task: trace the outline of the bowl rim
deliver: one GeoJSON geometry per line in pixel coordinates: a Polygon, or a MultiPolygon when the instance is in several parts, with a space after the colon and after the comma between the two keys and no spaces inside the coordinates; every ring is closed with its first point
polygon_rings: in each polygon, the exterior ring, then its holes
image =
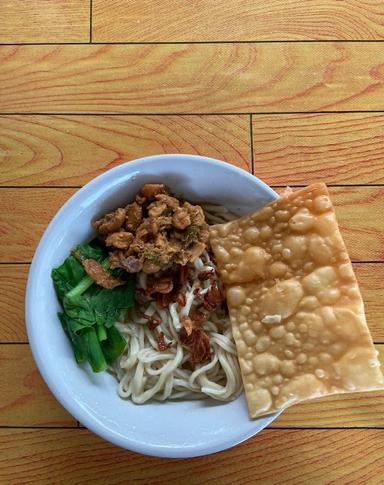
{"type": "Polygon", "coordinates": [[[26,287],[25,302],[25,317],[29,344],[36,364],[40,373],[49,389],[62,406],[77,420],[97,435],[118,446],[132,451],[151,456],[171,458],[183,458],[201,456],[225,450],[238,444],[255,435],[277,418],[280,412],[265,416],[263,426],[258,430],[250,429],[243,433],[233,437],[213,443],[183,450],[173,449],[156,445],[142,444],[132,441],[126,436],[122,437],[100,425],[99,421],[91,415],[82,411],[76,402],[58,388],[52,374],[44,363],[38,343],[36,319],[38,317],[34,308],[33,291],[35,276],[40,261],[43,257],[44,249],[49,242],[51,235],[58,221],[65,216],[68,210],[81,199],[87,198],[100,183],[107,184],[116,178],[120,173],[126,173],[127,168],[131,173],[145,165],[157,162],[178,159],[183,163],[198,161],[220,167],[224,167],[235,175],[244,177],[256,183],[273,199],[277,198],[277,194],[264,182],[251,173],[230,163],[199,155],[181,154],[167,154],[153,155],[125,162],[102,173],[84,185],[67,200],[56,213],[47,226],[37,246],[31,263],[26,287]]]}

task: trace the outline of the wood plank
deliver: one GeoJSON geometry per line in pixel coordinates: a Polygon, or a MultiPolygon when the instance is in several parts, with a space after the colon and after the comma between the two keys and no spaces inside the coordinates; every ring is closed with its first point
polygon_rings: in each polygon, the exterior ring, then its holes
{"type": "Polygon", "coordinates": [[[26,46],[0,48],[0,113],[112,113],[224,113],[335,110],[378,110],[383,108],[384,87],[383,78],[384,51],[381,43],[325,43],[200,44],[144,45],[26,46]]]}
{"type": "MultiPolygon", "coordinates": [[[[331,396],[320,399],[316,399],[295,405],[285,410],[282,414],[276,421],[272,423],[271,427],[304,427],[308,428],[325,427],[329,428],[336,427],[375,427],[379,426],[384,427],[384,391],[375,392],[359,393],[331,396]]],[[[375,346],[378,351],[383,372],[384,370],[384,344],[375,346]]]]}
{"type": "Polygon", "coordinates": [[[45,188],[47,189],[18,188],[14,189],[2,188],[0,192],[0,262],[29,262],[32,258],[37,245],[47,225],[58,210],[70,196],[76,192],[76,189],[61,189],[45,188]]]}
{"type": "MultiPolygon", "coordinates": [[[[29,267],[28,263],[20,265],[0,265],[0,307],[2,310],[0,313],[0,342],[25,342],[27,339],[24,320],[24,293],[29,267]]],[[[367,319],[374,341],[384,343],[384,307],[382,303],[382,296],[384,276],[384,263],[354,263],[353,265],[359,282],[365,304],[367,319]]]]}
{"type": "Polygon", "coordinates": [[[384,343],[384,314],[383,295],[384,265],[380,263],[353,263],[353,267],[359,283],[363,298],[368,325],[371,333],[375,342],[379,342],[384,343]]]}
{"type": "Polygon", "coordinates": [[[246,170],[250,171],[250,133],[249,116],[57,116],[29,116],[0,116],[0,185],[16,185],[20,186],[41,185],[80,185],[106,170],[128,160],[161,153],[183,153],[200,154],[227,161],[246,170]]]}
{"type": "Polygon", "coordinates": [[[330,192],[334,204],[336,208],[336,213],[342,235],[344,239],[349,253],[352,260],[371,261],[384,259],[384,220],[380,215],[384,210],[384,187],[377,187],[373,188],[365,187],[343,187],[339,188],[331,187],[330,192]]]}
{"type": "Polygon", "coordinates": [[[316,181],[326,181],[330,184],[378,184],[384,182],[384,115],[373,113],[366,114],[356,113],[347,114],[313,114],[291,115],[259,115],[253,117],[253,138],[255,169],[255,174],[270,184],[306,185],[316,181]]]}
{"type": "Polygon", "coordinates": [[[0,39],[0,43],[22,43],[45,42],[89,42],[89,25],[90,21],[89,16],[89,3],[83,0],[67,0],[63,2],[59,1],[45,0],[1,0],[0,5],[0,16],[1,20],[0,39]]]}
{"type": "Polygon", "coordinates": [[[77,426],[76,422],[55,399],[42,379],[34,363],[29,347],[25,345],[9,345],[1,344],[0,349],[0,364],[1,368],[0,379],[0,426],[77,426]]]}
{"type": "MultiPolygon", "coordinates": [[[[0,427],[5,425],[12,426],[74,426],[74,421],[55,399],[46,386],[41,377],[32,358],[28,345],[18,344],[11,345],[1,344],[0,349],[0,363],[3,371],[0,377],[0,427]],[[13,375],[18,376],[16,380],[8,378],[13,375]]],[[[275,428],[284,427],[332,428],[339,427],[384,427],[384,392],[369,392],[327,397],[296,405],[286,410],[271,426],[275,428]]],[[[379,351],[382,364],[384,366],[384,344],[376,346],[379,351]]]]}
{"type": "Polygon", "coordinates": [[[327,0],[320,2],[313,0],[290,0],[275,0],[271,3],[260,0],[244,0],[240,2],[233,0],[201,0],[193,2],[182,2],[175,0],[167,0],[154,4],[152,0],[115,0],[107,2],[103,0],[93,0],[93,40],[104,42],[173,41],[244,41],[255,40],[344,39],[352,40],[369,39],[382,39],[384,35],[384,27],[383,23],[384,7],[381,1],[366,2],[327,0]]]}
{"type": "Polygon", "coordinates": [[[373,428],[379,426],[384,427],[384,392],[379,392],[360,393],[345,395],[331,396],[326,398],[318,399],[293,406],[285,411],[270,427],[274,428],[285,427],[296,427],[313,428],[322,427],[327,428],[346,427],[364,427],[373,428]]]}
{"type": "Polygon", "coordinates": [[[30,484],[76,484],[89,483],[100,484],[139,483],[158,484],[180,484],[197,485],[203,482],[228,485],[235,483],[248,484],[260,483],[269,484],[381,483],[384,464],[382,449],[384,430],[266,430],[235,448],[209,456],[190,459],[161,459],[135,454],[109,444],[84,429],[48,430],[0,430],[0,443],[2,451],[0,461],[0,479],[9,485],[30,484]]]}
{"type": "MultiPolygon", "coordinates": [[[[337,219],[350,256],[353,261],[382,261],[384,257],[384,222],[380,215],[384,209],[384,187],[358,187],[348,186],[346,187],[328,187],[336,209],[337,219]]],[[[276,192],[279,193],[284,189],[281,187],[273,187],[276,192]]]]}
{"type": "Polygon", "coordinates": [[[1,310],[0,315],[0,343],[7,342],[26,342],[27,338],[24,319],[24,304],[25,290],[29,268],[29,265],[25,264],[21,265],[0,265],[0,306],[1,310]]]}
{"type": "MultiPolygon", "coordinates": [[[[61,205],[74,193],[75,189],[41,188],[0,188],[0,262],[26,262],[30,261],[39,240],[48,223],[61,205]]],[[[380,216],[384,211],[384,187],[331,187],[330,191],[334,200],[340,226],[352,259],[356,261],[384,261],[384,219],[380,216]]]]}

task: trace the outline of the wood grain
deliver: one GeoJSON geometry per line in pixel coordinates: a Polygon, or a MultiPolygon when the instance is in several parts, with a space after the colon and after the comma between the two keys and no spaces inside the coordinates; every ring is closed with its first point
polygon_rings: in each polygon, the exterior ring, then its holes
{"type": "Polygon", "coordinates": [[[351,259],[364,261],[377,260],[383,261],[384,257],[384,220],[381,215],[384,210],[384,187],[377,187],[373,188],[365,187],[344,187],[338,188],[330,187],[330,193],[336,209],[336,213],[340,229],[351,259]]]}
{"type": "Polygon", "coordinates": [[[253,116],[253,138],[255,169],[255,174],[270,184],[306,185],[316,181],[325,181],[329,184],[376,184],[384,182],[384,115],[373,113],[364,114],[358,113],[342,114],[267,115],[253,116]]]}
{"type": "MultiPolygon", "coordinates": [[[[48,223],[60,207],[75,191],[74,189],[44,188],[0,188],[0,262],[26,262],[30,261],[39,240],[48,223]]],[[[384,261],[384,219],[380,216],[384,211],[384,187],[344,187],[330,189],[336,208],[340,227],[352,259],[356,261],[384,261]]]]}
{"type": "Polygon", "coordinates": [[[380,263],[353,263],[353,267],[362,293],[368,325],[371,333],[375,342],[379,342],[384,343],[384,316],[383,293],[384,271],[384,265],[380,263]]]}
{"type": "Polygon", "coordinates": [[[132,453],[109,444],[84,429],[61,430],[0,430],[0,445],[3,451],[0,460],[0,479],[9,485],[30,484],[79,484],[89,483],[98,484],[144,483],[151,484],[178,484],[197,485],[203,483],[226,484],[281,484],[336,483],[341,484],[380,483],[384,462],[382,448],[384,430],[266,430],[235,448],[214,455],[186,460],[180,459],[171,460],[148,457],[132,453]]]}
{"type": "Polygon", "coordinates": [[[128,160],[161,153],[183,153],[200,154],[227,161],[249,171],[251,155],[249,120],[249,116],[43,116],[34,116],[0,116],[0,185],[26,186],[35,185],[81,185],[108,169],[128,160]]]}
{"type": "MultiPolygon", "coordinates": [[[[370,187],[366,186],[360,187],[346,186],[348,187],[329,187],[329,191],[335,206],[337,218],[342,235],[347,247],[350,256],[353,261],[382,261],[384,256],[384,232],[383,234],[384,223],[380,215],[384,208],[384,187],[370,187]]],[[[281,187],[273,187],[276,192],[279,193],[284,189],[281,187]]]]}
{"type": "Polygon", "coordinates": [[[27,262],[31,260],[38,242],[51,219],[68,198],[77,191],[74,189],[44,189],[18,188],[14,189],[2,188],[0,194],[0,262],[27,262]]]}
{"type": "Polygon", "coordinates": [[[63,1],[51,0],[1,0],[0,5],[0,16],[1,20],[0,39],[0,43],[22,43],[45,42],[89,42],[89,2],[82,0],[67,0],[63,1]]]}
{"type": "Polygon", "coordinates": [[[262,0],[244,0],[240,2],[233,0],[202,0],[191,2],[182,2],[175,0],[166,0],[155,4],[150,0],[115,0],[111,1],[93,0],[93,40],[104,42],[124,41],[128,42],[149,41],[153,42],[166,41],[229,41],[311,39],[382,39],[384,35],[383,17],[384,13],[383,3],[378,0],[374,0],[362,2],[354,0],[339,1],[335,0],[326,0],[321,2],[314,0],[277,0],[266,2],[262,0]]]}
{"type": "MultiPolygon", "coordinates": [[[[74,426],[74,421],[58,403],[45,385],[33,361],[28,345],[22,344],[7,345],[3,343],[0,347],[0,361],[3,371],[0,377],[0,426],[74,426]],[[18,379],[9,379],[14,375],[18,379]]],[[[271,424],[270,428],[293,427],[320,428],[351,427],[384,427],[384,405],[383,392],[371,392],[367,393],[357,393],[317,399],[293,406],[284,411],[281,417],[271,424]]],[[[384,366],[384,344],[376,346],[379,351],[382,364],[384,366]]]]}
{"type": "Polygon", "coordinates": [[[76,422],[55,399],[42,379],[34,363],[29,347],[25,345],[8,345],[2,344],[0,348],[0,364],[1,368],[0,379],[0,426],[77,426],[76,422]]]}
{"type": "Polygon", "coordinates": [[[384,427],[384,394],[381,390],[376,392],[361,393],[333,396],[321,399],[317,399],[293,406],[289,408],[274,422],[270,426],[271,428],[288,427],[320,428],[357,427],[366,427],[371,428],[380,427],[384,427]]]}
{"type": "Polygon", "coordinates": [[[133,158],[158,153],[198,153],[221,159],[251,171],[251,154],[256,174],[272,185],[303,185],[320,180],[347,187],[330,188],[343,235],[353,260],[373,262],[353,263],[366,305],[368,323],[384,364],[384,221],[384,149],[384,49],[384,4],[382,0],[241,0],[195,0],[191,2],[138,0],[0,0],[0,45],[0,64],[0,400],[0,484],[152,484],[319,484],[378,484],[383,482],[384,394],[377,392],[330,397],[301,404],[288,409],[270,428],[231,450],[207,457],[185,460],[165,460],[138,455],[110,445],[77,424],[53,397],[36,369],[28,344],[24,320],[24,290],[30,261],[43,231],[60,206],[83,184],[105,170],[133,158]],[[250,117],[252,113],[253,154],[251,150],[250,117]],[[104,42],[134,43],[130,45],[100,44],[104,42]],[[99,45],[87,44],[91,36],[99,45]]]}
{"type": "MultiPolygon", "coordinates": [[[[384,427],[384,391],[376,391],[378,392],[359,393],[331,396],[320,399],[316,399],[295,405],[285,410],[279,418],[272,423],[271,427],[303,427],[308,428],[325,427],[329,428],[336,427],[384,427]]],[[[383,371],[384,369],[384,345],[376,345],[383,371]]]]}
{"type": "Polygon", "coordinates": [[[26,46],[13,47],[5,46],[0,48],[0,113],[135,113],[139,114],[160,113],[222,113],[336,110],[383,110],[384,84],[384,51],[381,43],[315,43],[212,44],[26,46]]]}
{"type": "Polygon", "coordinates": [[[0,315],[0,343],[7,342],[26,342],[27,338],[24,319],[24,304],[25,290],[29,268],[28,264],[20,265],[0,265],[0,306],[1,310],[0,315]]]}
{"type": "MultiPolygon", "coordinates": [[[[0,343],[5,342],[23,342],[27,341],[24,319],[24,292],[29,268],[28,264],[6,265],[0,265],[0,343]]],[[[384,263],[354,263],[353,265],[359,282],[365,304],[367,319],[374,341],[384,343],[384,309],[382,303],[382,298],[384,275],[384,263]]]]}

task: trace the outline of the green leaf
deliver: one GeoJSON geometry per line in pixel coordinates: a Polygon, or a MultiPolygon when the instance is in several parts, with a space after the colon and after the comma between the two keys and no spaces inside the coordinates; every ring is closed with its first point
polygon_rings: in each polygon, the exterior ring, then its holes
{"type": "Polygon", "coordinates": [[[63,301],[63,305],[66,313],[70,318],[77,319],[82,326],[88,326],[96,324],[109,326],[116,322],[121,317],[122,311],[131,307],[134,302],[133,278],[130,278],[125,285],[120,286],[113,289],[104,289],[94,284],[86,291],[81,295],[69,298],[67,294],[63,301]]]}
{"type": "Polygon", "coordinates": [[[74,254],[78,253],[82,258],[87,259],[92,258],[101,263],[107,256],[107,252],[93,242],[89,244],[84,244],[78,245],[70,256],[59,266],[51,271],[51,276],[59,299],[63,299],[65,295],[76,287],[81,283],[81,287],[78,288],[78,292],[87,288],[93,283],[92,279],[87,275],[82,265],[74,255],[74,254]]]}
{"type": "Polygon", "coordinates": [[[109,315],[117,315],[118,319],[121,314],[121,310],[130,308],[134,303],[134,294],[133,279],[131,276],[126,284],[112,289],[101,289],[91,297],[91,304],[95,312],[99,315],[103,315],[106,317],[109,315]]]}
{"type": "MultiPolygon", "coordinates": [[[[123,270],[114,270],[126,279],[126,284],[112,289],[105,289],[97,285],[85,272],[81,264],[73,254],[66,259],[62,265],[52,271],[52,276],[57,293],[62,302],[64,313],[58,314],[64,330],[71,342],[77,363],[88,360],[94,372],[99,372],[107,367],[107,362],[110,364],[123,352],[126,342],[114,326],[124,312],[134,304],[134,277],[123,270]]],[[[75,251],[84,259],[92,258],[100,262],[105,269],[109,269],[109,261],[105,254],[103,249],[96,244],[92,243],[78,246],[75,251]]]]}
{"type": "Polygon", "coordinates": [[[79,330],[85,327],[92,326],[95,324],[95,319],[92,307],[88,298],[80,298],[76,301],[71,300],[65,297],[63,301],[63,306],[66,314],[70,319],[75,320],[79,330]]]}
{"type": "Polygon", "coordinates": [[[112,364],[123,352],[126,346],[126,342],[119,332],[115,327],[116,326],[112,326],[107,329],[107,339],[101,343],[102,350],[106,360],[108,364],[112,364]]]}
{"type": "Polygon", "coordinates": [[[77,251],[80,255],[82,259],[93,259],[101,263],[105,258],[107,256],[107,252],[104,250],[99,246],[95,246],[95,245],[91,243],[89,244],[82,244],[78,245],[75,251],[77,251]]]}
{"type": "Polygon", "coordinates": [[[80,282],[86,273],[81,264],[75,257],[71,255],[59,266],[52,270],[51,275],[57,295],[61,299],[80,282]]]}
{"type": "Polygon", "coordinates": [[[99,341],[100,342],[105,341],[107,338],[107,333],[105,327],[102,325],[97,325],[96,328],[97,334],[99,341]]]}
{"type": "Polygon", "coordinates": [[[89,362],[94,372],[99,372],[105,370],[107,367],[107,363],[105,359],[104,355],[95,330],[94,328],[86,328],[83,332],[86,344],[86,348],[87,356],[89,362]]]}
{"type": "Polygon", "coordinates": [[[125,280],[129,280],[132,275],[122,268],[116,268],[112,269],[109,269],[109,272],[115,277],[125,280]]]}
{"type": "MultiPolygon", "coordinates": [[[[66,294],[67,301],[71,300],[73,304],[77,304],[80,300],[82,295],[86,290],[90,289],[92,292],[92,287],[96,290],[100,289],[100,287],[94,283],[93,279],[90,276],[86,275],[73,289],[66,294]]],[[[101,264],[104,269],[108,269],[110,264],[108,257],[106,257],[101,264]]]]}
{"type": "Polygon", "coordinates": [[[76,332],[72,331],[76,324],[76,322],[72,320],[64,313],[57,313],[60,320],[64,330],[71,342],[77,364],[83,362],[86,360],[86,347],[84,339],[82,335],[78,335],[76,332]]]}

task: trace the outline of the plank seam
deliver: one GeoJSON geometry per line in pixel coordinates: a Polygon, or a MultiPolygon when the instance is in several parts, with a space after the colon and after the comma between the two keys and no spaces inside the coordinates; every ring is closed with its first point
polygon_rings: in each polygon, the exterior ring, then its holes
{"type": "MultiPolygon", "coordinates": [[[[0,261],[0,265],[6,266],[7,265],[30,265],[32,261],[0,261]]],[[[353,260],[352,262],[356,264],[384,264],[384,260],[353,260]]]]}
{"type": "MultiPolygon", "coordinates": [[[[365,426],[338,426],[332,427],[318,426],[320,427],[313,426],[309,427],[297,426],[281,426],[272,424],[263,429],[282,430],[304,430],[326,430],[330,431],[335,430],[352,430],[356,429],[363,430],[384,430],[384,426],[371,426],[373,427],[365,426]]],[[[0,429],[25,429],[32,430],[37,429],[52,430],[56,429],[73,430],[82,430],[87,429],[79,423],[79,426],[75,425],[71,426],[46,426],[38,425],[34,426],[12,425],[0,425],[0,429]]]]}
{"type": "Polygon", "coordinates": [[[253,139],[253,117],[251,113],[250,115],[250,140],[251,158],[251,169],[252,174],[255,174],[254,158],[253,139]]]}
{"type": "MultiPolygon", "coordinates": [[[[328,187],[365,187],[369,188],[376,187],[383,187],[384,185],[384,184],[355,184],[357,183],[349,184],[334,184],[330,183],[332,184],[327,184],[328,187]]],[[[306,187],[308,184],[307,185],[303,184],[291,184],[290,182],[289,186],[292,187],[296,187],[298,188],[302,187],[306,187]]],[[[272,188],[285,188],[286,184],[284,185],[271,185],[272,188]]]]}
{"type": "MultiPolygon", "coordinates": [[[[27,341],[0,341],[0,346],[3,345],[21,345],[26,346],[24,345],[29,345],[29,342],[27,341]]],[[[383,345],[384,343],[384,341],[374,341],[372,342],[376,345],[383,345]]]]}
{"type": "Polygon", "coordinates": [[[69,185],[54,185],[52,186],[38,185],[22,186],[12,185],[0,185],[0,190],[3,189],[27,189],[31,188],[38,189],[74,189],[72,188],[79,189],[83,187],[81,186],[69,185]]]}
{"type": "MultiPolygon", "coordinates": [[[[92,45],[184,45],[188,44],[197,45],[224,44],[285,44],[290,43],[294,44],[325,43],[354,43],[358,44],[371,43],[376,43],[380,44],[384,43],[384,39],[321,39],[317,40],[313,39],[303,39],[299,40],[289,39],[267,40],[231,40],[191,41],[184,40],[178,41],[96,41],[92,41],[92,45]]],[[[3,46],[50,46],[71,45],[90,44],[90,42],[28,42],[10,43],[4,42],[6,43],[0,43],[0,47],[3,46]]]]}
{"type": "Polygon", "coordinates": [[[0,265],[27,265],[31,264],[31,261],[19,261],[15,262],[11,261],[0,261],[0,265]]]}
{"type": "Polygon", "coordinates": [[[78,429],[77,423],[76,425],[64,426],[57,426],[59,425],[51,426],[44,426],[40,425],[32,426],[34,425],[29,426],[17,425],[0,425],[0,429],[78,429]]]}
{"type": "Polygon", "coordinates": [[[281,426],[272,424],[268,426],[268,429],[283,430],[314,430],[312,429],[321,430],[344,430],[348,429],[352,430],[356,429],[365,430],[371,430],[376,429],[380,430],[384,429],[384,426],[375,426],[371,427],[367,426],[344,426],[346,427],[340,426],[331,427],[319,426],[320,427],[314,426],[309,427],[305,426],[281,426]]]}
{"type": "Polygon", "coordinates": [[[21,345],[26,346],[24,345],[29,345],[29,342],[25,341],[19,341],[21,342],[13,341],[7,341],[1,342],[0,340],[0,345],[21,345]]]}
{"type": "Polygon", "coordinates": [[[90,12],[90,26],[89,39],[89,43],[92,44],[93,42],[92,35],[93,37],[93,31],[92,33],[93,27],[92,23],[93,11],[93,2],[94,1],[90,0],[89,6],[90,12]]]}
{"type": "MultiPolygon", "coordinates": [[[[79,189],[84,186],[78,185],[0,185],[0,190],[3,189],[79,189]]],[[[358,184],[354,183],[350,184],[335,184],[331,183],[326,185],[329,187],[341,188],[346,187],[363,187],[367,188],[384,187],[384,183],[382,184],[358,184]]],[[[299,184],[289,183],[289,187],[298,188],[306,187],[307,185],[303,184],[299,184]]],[[[284,185],[270,185],[271,188],[285,188],[286,184],[284,185]]]]}
{"type": "Polygon", "coordinates": [[[20,112],[14,111],[4,112],[0,112],[0,116],[128,116],[200,116],[261,116],[278,116],[283,115],[288,116],[293,115],[297,115],[340,114],[368,114],[373,113],[380,114],[384,114],[384,109],[379,109],[375,110],[338,110],[340,111],[330,110],[302,111],[271,111],[259,112],[255,111],[243,112],[165,112],[167,113],[159,112],[87,112],[20,112]]]}

